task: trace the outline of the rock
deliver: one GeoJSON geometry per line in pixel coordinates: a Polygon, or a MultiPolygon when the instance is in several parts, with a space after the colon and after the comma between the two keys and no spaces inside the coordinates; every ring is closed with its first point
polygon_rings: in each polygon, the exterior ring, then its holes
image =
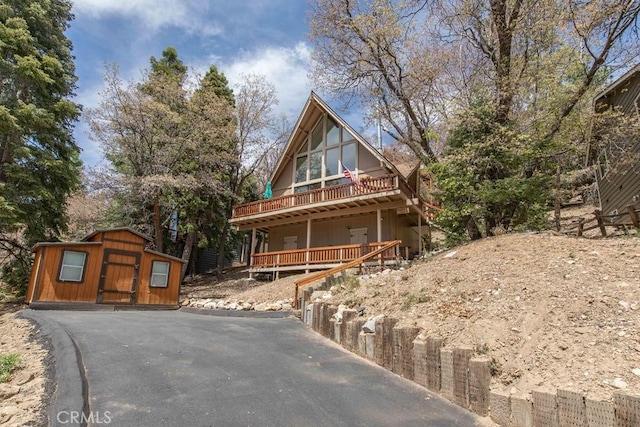
{"type": "Polygon", "coordinates": [[[268,305],[266,311],[279,311],[282,309],[282,305],[276,302],[277,303],[275,303],[268,305]]]}
{"type": "Polygon", "coordinates": [[[251,310],[252,306],[252,303],[246,302],[244,304],[243,302],[241,309],[244,310],[251,310]]]}
{"type": "Polygon", "coordinates": [[[636,368],[632,370],[632,372],[635,376],[639,376],[640,378],[640,368],[636,368]]]}
{"type": "Polygon", "coordinates": [[[622,378],[615,378],[610,384],[611,386],[616,388],[619,389],[626,389],[628,385],[622,378]]]}
{"type": "Polygon", "coordinates": [[[338,321],[341,321],[342,319],[342,314],[345,309],[347,309],[347,308],[344,304],[340,304],[338,307],[337,312],[332,317],[338,321]]]}
{"type": "Polygon", "coordinates": [[[622,301],[619,301],[619,305],[623,307],[625,310],[629,310],[630,308],[630,304],[628,302],[624,301],[620,300],[622,301]]]}
{"type": "Polygon", "coordinates": [[[230,310],[237,310],[238,308],[238,304],[234,302],[233,302],[228,305],[227,304],[227,309],[230,310]]]}
{"type": "Polygon", "coordinates": [[[383,319],[385,315],[377,315],[370,319],[362,326],[362,330],[366,333],[375,333],[375,329],[376,323],[383,319]]]}
{"type": "Polygon", "coordinates": [[[458,251],[453,251],[448,253],[442,258],[451,258],[456,256],[457,252],[458,251]]]}
{"type": "Polygon", "coordinates": [[[390,269],[386,269],[380,274],[384,275],[388,275],[393,271],[390,269]]]}
{"type": "Polygon", "coordinates": [[[267,307],[269,306],[265,303],[259,303],[254,305],[253,309],[256,311],[262,312],[267,311],[267,307]]]}
{"type": "Polygon", "coordinates": [[[252,305],[256,303],[256,300],[253,298],[249,298],[247,301],[248,304],[252,305]]]}
{"type": "Polygon", "coordinates": [[[20,409],[14,406],[3,406],[0,410],[0,425],[4,425],[6,423],[14,416],[20,413],[20,409]]]}
{"type": "Polygon", "coordinates": [[[214,309],[218,308],[216,303],[212,301],[210,301],[203,304],[203,307],[206,309],[214,309]]]}
{"type": "Polygon", "coordinates": [[[8,399],[14,396],[20,392],[20,387],[15,385],[12,385],[4,383],[5,384],[0,384],[0,400],[3,400],[8,399]]]}
{"type": "Polygon", "coordinates": [[[290,311],[294,308],[293,307],[290,303],[284,303],[282,306],[282,310],[285,311],[290,311]]]}
{"type": "Polygon", "coordinates": [[[183,300],[181,304],[181,306],[185,307],[190,305],[191,301],[187,298],[188,299],[183,300]]]}
{"type": "Polygon", "coordinates": [[[22,369],[15,375],[14,382],[18,385],[23,385],[31,381],[35,378],[35,374],[33,372],[22,369]]]}

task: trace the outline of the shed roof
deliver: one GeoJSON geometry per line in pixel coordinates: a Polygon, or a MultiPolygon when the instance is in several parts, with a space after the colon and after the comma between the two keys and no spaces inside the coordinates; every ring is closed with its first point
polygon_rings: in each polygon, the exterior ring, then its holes
{"type": "Polygon", "coordinates": [[[116,227],[118,228],[100,229],[96,230],[83,238],[82,241],[88,241],[93,237],[101,233],[116,231],[127,231],[142,238],[150,243],[153,240],[149,237],[129,227],[116,227]]]}

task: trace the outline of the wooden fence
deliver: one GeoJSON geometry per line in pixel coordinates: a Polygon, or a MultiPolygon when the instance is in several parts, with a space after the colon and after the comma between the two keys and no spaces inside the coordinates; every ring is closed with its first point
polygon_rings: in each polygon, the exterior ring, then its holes
{"type": "Polygon", "coordinates": [[[614,227],[617,229],[625,229],[631,227],[640,228],[640,209],[629,204],[625,212],[611,215],[605,215],[598,210],[594,211],[593,217],[588,219],[580,219],[579,222],[568,227],[563,230],[566,235],[574,235],[578,237],[585,237],[584,233],[591,230],[599,229],[602,237],[608,237],[607,227],[614,227]]]}

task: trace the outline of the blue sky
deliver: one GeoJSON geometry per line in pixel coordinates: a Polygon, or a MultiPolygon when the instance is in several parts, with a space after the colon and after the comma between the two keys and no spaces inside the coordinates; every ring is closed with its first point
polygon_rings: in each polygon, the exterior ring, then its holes
{"type": "MultiPolygon", "coordinates": [[[[174,46],[183,62],[195,70],[206,71],[210,65],[216,65],[227,77],[232,87],[238,83],[241,74],[253,72],[265,75],[276,87],[280,101],[278,112],[287,114],[295,122],[312,88],[307,76],[310,52],[306,38],[308,29],[305,22],[308,4],[302,0],[75,0],[73,10],[76,17],[66,35],[73,41],[78,89],[76,101],[86,108],[95,107],[99,102],[105,63],[118,63],[123,79],[139,80],[142,70],[148,68],[151,55],[160,58],[166,46],[174,46]]],[[[81,158],[87,166],[95,166],[102,158],[100,147],[88,138],[88,130],[83,121],[76,126],[75,138],[82,151],[81,158]]]]}

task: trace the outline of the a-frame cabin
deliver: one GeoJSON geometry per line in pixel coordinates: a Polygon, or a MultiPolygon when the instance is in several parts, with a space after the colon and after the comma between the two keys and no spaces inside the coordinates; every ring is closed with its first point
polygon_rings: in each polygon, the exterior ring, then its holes
{"type": "Polygon", "coordinates": [[[401,258],[412,257],[421,252],[423,234],[427,231],[430,206],[420,196],[417,165],[406,177],[375,148],[356,132],[312,91],[271,177],[273,197],[235,206],[230,223],[241,230],[252,230],[254,238],[257,231],[268,233],[268,252],[251,254],[250,273],[326,269],[357,258],[380,247],[384,241],[402,240],[402,245],[384,253],[385,262],[394,262],[401,258]]]}

